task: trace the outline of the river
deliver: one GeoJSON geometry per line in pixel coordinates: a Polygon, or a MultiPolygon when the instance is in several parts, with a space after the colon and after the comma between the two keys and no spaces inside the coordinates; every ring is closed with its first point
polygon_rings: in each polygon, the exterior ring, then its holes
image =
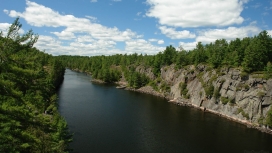
{"type": "Polygon", "coordinates": [[[161,152],[172,153],[178,152],[183,153],[191,152],[200,153],[224,152],[228,153],[233,152],[247,153],[246,152],[272,153],[272,135],[266,134],[254,129],[250,129],[243,125],[226,119],[210,113],[206,113],[194,108],[178,106],[167,102],[165,99],[150,95],[120,89],[116,89],[114,85],[103,85],[90,82],[91,77],[83,73],[74,72],[68,69],[66,69],[63,83],[60,88],[58,94],[59,111],[68,123],[69,129],[74,135],[74,140],[71,144],[71,148],[77,153],[137,153],[141,152],[146,153],[151,152],[157,153],[161,152]]]}

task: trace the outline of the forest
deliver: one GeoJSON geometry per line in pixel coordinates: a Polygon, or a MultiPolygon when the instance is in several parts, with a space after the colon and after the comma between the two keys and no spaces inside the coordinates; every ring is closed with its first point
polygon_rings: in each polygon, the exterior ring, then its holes
{"type": "MultiPolygon", "coordinates": [[[[213,70],[219,72],[223,69],[235,68],[241,71],[241,77],[247,77],[251,74],[258,74],[258,77],[266,80],[272,78],[272,39],[270,35],[268,35],[267,31],[262,31],[257,36],[240,39],[238,38],[232,41],[228,41],[224,39],[220,39],[208,44],[197,43],[195,49],[188,51],[181,48],[178,50],[171,45],[166,47],[165,50],[155,55],[144,55],[140,54],[122,55],[120,54],[108,56],[96,56],[92,57],[72,56],[65,55],[55,57],[58,59],[67,67],[71,69],[90,73],[94,79],[102,80],[107,83],[113,83],[119,81],[122,77],[127,81],[128,87],[136,89],[148,85],[158,92],[170,93],[170,86],[160,78],[161,72],[168,66],[174,66],[176,70],[183,69],[191,65],[197,66],[204,65],[210,70],[213,70]],[[151,79],[144,74],[136,70],[139,66],[151,69],[153,74],[155,75],[155,79],[151,79]]],[[[219,90],[211,85],[208,85],[200,78],[201,83],[205,90],[205,94],[210,98],[214,96],[218,98],[220,97],[219,90]]],[[[265,121],[261,121],[258,123],[272,127],[272,107],[267,114],[265,121]]],[[[186,99],[190,99],[187,94],[187,83],[181,83],[180,85],[181,95],[186,99]]],[[[228,99],[223,97],[222,100],[224,104],[228,103],[228,99]]],[[[230,102],[235,104],[235,101],[230,102]]],[[[210,84],[213,81],[209,81],[210,84]]]]}
{"type": "Polygon", "coordinates": [[[0,36],[0,152],[7,152],[11,153],[16,152],[40,152],[44,153],[61,152],[69,152],[69,143],[72,139],[72,137],[68,130],[66,121],[59,114],[57,106],[57,98],[56,91],[63,79],[65,68],[60,61],[53,57],[53,56],[40,51],[33,46],[39,37],[30,30],[26,34],[20,35],[18,32],[22,25],[20,23],[18,17],[10,27],[5,37],[1,31],[0,36]]]}
{"type": "MultiPolygon", "coordinates": [[[[199,41],[195,49],[188,51],[181,48],[178,50],[172,46],[168,46],[162,51],[155,55],[129,54],[120,54],[107,56],[103,55],[90,57],[86,56],[74,56],[64,55],[55,57],[39,50],[33,46],[36,42],[38,38],[31,30],[21,36],[18,32],[22,25],[21,25],[18,17],[9,29],[6,37],[0,32],[0,138],[0,152],[69,152],[69,144],[72,140],[72,135],[69,133],[67,123],[61,116],[58,111],[56,90],[63,80],[65,67],[70,69],[83,71],[91,74],[93,78],[101,80],[108,83],[112,83],[118,81],[123,77],[127,80],[129,86],[133,88],[139,88],[148,84],[156,89],[156,83],[145,75],[136,71],[136,66],[142,66],[152,68],[152,72],[158,79],[160,76],[161,68],[165,66],[174,65],[176,70],[189,65],[197,65],[202,64],[206,65],[212,69],[218,69],[225,67],[240,68],[245,75],[258,72],[265,79],[272,78],[272,37],[265,31],[260,32],[257,36],[228,41],[224,39],[220,39],[208,44],[203,44],[199,41]]],[[[272,110],[270,113],[270,126],[272,126],[272,110]]],[[[187,85],[183,84],[180,86],[185,89],[187,85]]],[[[167,91],[167,85],[163,86],[167,91]]]]}
{"type": "Polygon", "coordinates": [[[238,67],[242,69],[244,74],[249,74],[254,72],[258,72],[262,73],[264,78],[272,78],[272,39],[270,35],[268,35],[267,31],[262,31],[257,36],[240,39],[238,38],[229,42],[224,39],[217,40],[213,43],[205,44],[198,42],[195,48],[191,51],[187,51],[183,49],[177,50],[172,46],[167,46],[165,50],[155,55],[144,55],[140,54],[122,55],[120,54],[108,56],[100,56],[88,57],[63,55],[56,57],[67,67],[91,73],[93,78],[99,79],[109,83],[118,81],[123,72],[131,87],[138,88],[152,82],[152,80],[150,80],[142,74],[135,71],[135,68],[140,65],[147,67],[151,67],[155,76],[159,76],[162,67],[174,64],[176,69],[179,69],[188,65],[193,65],[204,64],[213,69],[219,69],[222,67],[238,67]]]}

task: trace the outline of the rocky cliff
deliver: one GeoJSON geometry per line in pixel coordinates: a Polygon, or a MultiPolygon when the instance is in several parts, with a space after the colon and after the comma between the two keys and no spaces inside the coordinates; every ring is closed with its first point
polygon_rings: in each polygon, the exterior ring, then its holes
{"type": "Polygon", "coordinates": [[[141,66],[136,67],[136,71],[146,74],[153,82],[153,88],[151,86],[141,87],[138,91],[152,94],[162,96],[178,104],[185,105],[189,105],[200,108],[204,110],[209,111],[246,124],[264,129],[268,129],[264,126],[265,119],[269,110],[270,110],[272,102],[272,79],[267,80],[263,79],[259,74],[251,74],[251,75],[244,73],[237,68],[230,68],[212,69],[204,65],[192,66],[187,66],[176,70],[174,65],[165,67],[161,67],[161,76],[157,77],[152,73],[152,69],[141,66]]]}

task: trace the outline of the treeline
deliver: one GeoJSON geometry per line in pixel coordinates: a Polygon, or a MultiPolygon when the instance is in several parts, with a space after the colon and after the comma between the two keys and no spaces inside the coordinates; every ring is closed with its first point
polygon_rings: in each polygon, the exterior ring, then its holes
{"type": "Polygon", "coordinates": [[[66,121],[62,118],[58,112],[56,100],[57,100],[56,89],[63,79],[64,67],[61,63],[52,56],[40,51],[33,47],[33,45],[37,40],[39,38],[30,31],[23,35],[19,35],[18,32],[22,25],[18,22],[18,17],[11,26],[6,36],[1,33],[0,36],[0,152],[45,152],[51,153],[54,152],[64,152],[68,151],[68,145],[71,140],[71,136],[68,132],[66,121]]]}
{"type": "Polygon", "coordinates": [[[70,56],[60,56],[56,58],[61,60],[64,65],[72,69],[77,69],[92,73],[93,78],[101,79],[106,82],[113,82],[119,80],[123,71],[131,86],[138,87],[146,84],[146,78],[134,70],[139,65],[152,68],[153,73],[158,77],[160,74],[160,69],[164,66],[175,64],[176,70],[187,65],[193,65],[204,64],[216,69],[222,67],[239,67],[246,73],[251,73],[257,71],[261,71],[266,78],[272,77],[272,39],[270,35],[268,35],[267,31],[262,31],[257,36],[240,39],[238,38],[229,42],[225,39],[221,39],[209,44],[204,45],[200,42],[197,44],[195,49],[191,51],[182,50],[178,51],[172,46],[167,46],[163,52],[160,52],[156,55],[144,55],[140,54],[124,55],[119,54],[110,56],[96,56],[92,57],[70,56]]]}

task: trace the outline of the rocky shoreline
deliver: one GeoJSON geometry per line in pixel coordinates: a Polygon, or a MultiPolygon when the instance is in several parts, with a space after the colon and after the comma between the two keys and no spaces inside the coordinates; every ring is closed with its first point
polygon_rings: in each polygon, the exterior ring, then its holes
{"type": "MultiPolygon", "coordinates": [[[[143,93],[152,95],[164,98],[169,102],[180,106],[192,107],[198,109],[205,112],[212,113],[230,120],[244,125],[248,127],[246,128],[253,128],[265,133],[270,134],[272,135],[272,129],[268,129],[270,128],[263,126],[262,128],[261,126],[256,124],[257,123],[252,123],[246,120],[239,119],[225,114],[223,114],[214,110],[201,106],[200,107],[191,103],[190,103],[188,99],[179,98],[171,99],[170,97],[166,96],[162,93],[159,92],[155,90],[150,86],[145,86],[138,89],[127,87],[127,82],[123,81],[115,82],[115,83],[117,86],[116,88],[143,93]]],[[[91,81],[95,83],[107,83],[103,81],[96,79],[92,79],[91,81]]]]}
{"type": "MultiPolygon", "coordinates": [[[[265,133],[271,134],[272,136],[272,129],[270,129],[266,127],[261,127],[258,125],[257,125],[245,120],[243,120],[226,115],[204,107],[200,107],[192,104],[193,103],[190,103],[184,99],[179,99],[181,98],[175,99],[170,99],[170,98],[165,96],[161,93],[156,91],[150,86],[145,86],[138,89],[127,87],[122,88],[122,89],[127,90],[138,92],[142,93],[149,94],[163,98],[164,98],[169,101],[168,102],[181,106],[192,107],[200,110],[205,112],[212,113],[225,118],[232,121],[237,122],[246,126],[248,127],[246,128],[253,128],[265,133]]],[[[116,83],[117,85],[121,85],[124,86],[124,83],[120,84],[117,82],[116,83]]]]}
{"type": "Polygon", "coordinates": [[[261,127],[258,125],[257,125],[245,120],[243,120],[226,115],[204,107],[199,107],[190,103],[186,102],[182,102],[174,99],[175,100],[169,100],[169,102],[180,106],[184,106],[191,107],[202,110],[202,111],[215,114],[221,117],[223,117],[227,119],[232,121],[237,122],[246,126],[248,127],[246,128],[253,128],[265,133],[271,134],[272,136],[272,129],[270,129],[266,127],[261,127]]]}

